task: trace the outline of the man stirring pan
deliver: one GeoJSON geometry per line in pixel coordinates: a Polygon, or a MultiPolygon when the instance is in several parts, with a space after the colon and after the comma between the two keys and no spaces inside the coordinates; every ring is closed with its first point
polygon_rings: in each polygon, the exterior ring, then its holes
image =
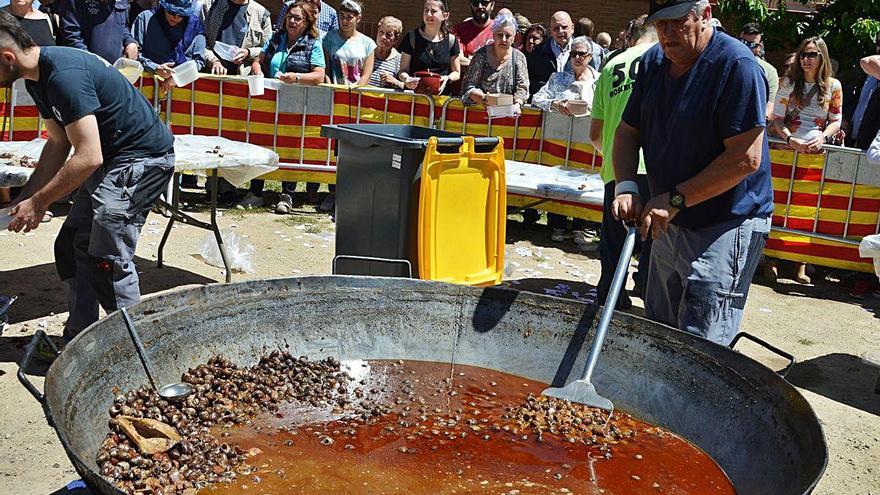
{"type": "Polygon", "coordinates": [[[616,178],[616,198],[612,206],[615,217],[640,223],[643,238],[650,234],[654,238],[644,304],[648,317],[726,346],[738,331],[751,281],[769,231],[773,206],[766,124],[767,80],[752,53],[742,43],[710,26],[712,15],[708,0],[651,0],[649,20],[656,28],[660,43],[644,53],[633,90],[615,136],[613,160],[616,178]],[[635,181],[642,147],[652,197],[644,204],[635,181]]]}
{"type": "Polygon", "coordinates": [[[166,186],[174,170],[173,137],[146,99],[115,69],[93,54],[68,47],[37,47],[12,15],[0,11],[0,84],[8,86],[21,77],[45,121],[48,137],[34,173],[14,203],[9,231],[26,232],[37,228],[47,207],[78,187],[72,208],[55,242],[56,269],[67,284],[70,315],[63,335],[68,340],[98,319],[98,303],[108,312],[136,303],[140,297],[138,274],[133,259],[141,228],[150,209],[166,186]]]}

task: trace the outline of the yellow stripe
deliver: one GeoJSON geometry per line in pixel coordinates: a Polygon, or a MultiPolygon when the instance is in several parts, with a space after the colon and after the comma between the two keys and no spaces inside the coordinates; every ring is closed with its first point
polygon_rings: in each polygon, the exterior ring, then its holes
{"type": "MultiPolygon", "coordinates": [[[[580,218],[595,222],[601,222],[603,212],[584,208],[556,202],[551,200],[542,203],[533,207],[539,210],[575,218],[580,218]]],[[[535,203],[539,199],[509,193],[507,196],[508,206],[523,207],[535,203]]]]}
{"type": "Polygon", "coordinates": [[[770,249],[765,249],[763,253],[767,256],[792,261],[808,263],[819,266],[855,271],[871,273],[874,271],[872,263],[858,263],[831,258],[811,256],[792,253],[770,249]]]}
{"type": "MultiPolygon", "coordinates": [[[[853,211],[850,216],[850,225],[868,225],[872,226],[876,225],[878,217],[878,213],[873,213],[853,211]]],[[[821,208],[820,213],[819,220],[844,223],[846,221],[847,211],[842,209],[821,208]]],[[[799,219],[812,220],[815,218],[816,208],[803,206],[791,206],[789,210],[789,217],[799,219]]],[[[774,214],[780,216],[784,216],[788,207],[784,204],[776,204],[774,214]]]]}
{"type": "Polygon", "coordinates": [[[326,184],[336,184],[336,179],[335,174],[331,172],[299,171],[289,170],[277,170],[260,177],[265,179],[298,182],[304,181],[307,182],[314,182],[326,184]]]}
{"type": "Polygon", "coordinates": [[[39,130],[38,123],[40,119],[37,117],[14,117],[11,124],[7,124],[7,132],[12,131],[13,133],[13,138],[15,138],[15,133],[22,132],[33,132],[39,130]]]}

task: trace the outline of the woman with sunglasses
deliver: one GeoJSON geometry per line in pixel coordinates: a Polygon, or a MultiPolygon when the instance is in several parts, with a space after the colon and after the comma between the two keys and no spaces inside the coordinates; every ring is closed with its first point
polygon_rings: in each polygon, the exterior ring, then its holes
{"type": "Polygon", "coordinates": [[[323,46],[328,64],[327,78],[331,84],[354,85],[362,86],[369,84],[374,65],[374,53],[377,43],[357,30],[357,26],[362,16],[362,7],[360,3],[354,0],[343,0],[337,12],[339,23],[339,29],[328,32],[323,41],[323,46]]]}
{"type": "MultiPolygon", "coordinates": [[[[317,85],[325,81],[325,59],[319,36],[316,12],[307,1],[295,2],[285,14],[284,28],[275,33],[263,49],[261,56],[252,65],[253,74],[278,79],[287,84],[317,85]]],[[[282,192],[274,211],[279,214],[288,214],[293,208],[295,191],[298,183],[285,181],[282,184],[282,192]]],[[[263,194],[264,180],[255,179],[251,181],[249,194],[238,204],[246,208],[263,207],[263,194]]],[[[311,197],[311,202],[316,202],[318,184],[307,184],[307,192],[311,197]]]]}
{"type": "Polygon", "coordinates": [[[517,25],[513,17],[507,13],[496,17],[492,23],[493,43],[477,50],[474,54],[464,82],[462,99],[466,105],[484,103],[487,95],[491,93],[500,93],[513,95],[515,104],[522,105],[528,98],[529,81],[525,55],[513,47],[517,25]]]}
{"type": "MultiPolygon", "coordinates": [[[[820,37],[811,37],[803,41],[796,52],[794,62],[781,80],[775,102],[773,114],[773,125],[776,132],[786,143],[789,148],[798,152],[814,154],[822,152],[823,145],[832,141],[841,129],[842,87],[840,82],[832,76],[831,62],[825,42],[820,37]]],[[[808,285],[812,281],[807,274],[807,264],[795,263],[795,280],[808,285]]],[[[763,269],[766,277],[774,281],[778,275],[775,260],[769,260],[763,269]]]]}
{"type": "MultiPolygon", "coordinates": [[[[545,111],[556,112],[570,116],[580,116],[589,115],[591,111],[595,88],[599,73],[589,65],[593,55],[593,44],[585,35],[573,39],[570,44],[569,61],[564,71],[553,73],[547,82],[532,98],[532,104],[545,111]],[[586,102],[576,109],[571,105],[572,101],[586,102]]],[[[586,220],[574,218],[572,222],[573,240],[582,251],[589,251],[595,249],[595,244],[586,234],[586,220]]],[[[552,214],[547,217],[551,231],[551,241],[563,242],[567,222],[565,216],[552,214]]]]}
{"type": "Polygon", "coordinates": [[[599,75],[597,71],[590,66],[593,52],[592,43],[585,35],[572,39],[570,53],[571,71],[555,72],[547,82],[532,98],[532,103],[543,110],[557,112],[571,116],[575,114],[568,107],[570,101],[583,101],[587,103],[586,113],[589,114],[594,94],[595,85],[599,75]]]}
{"type": "Polygon", "coordinates": [[[163,79],[163,85],[166,90],[176,86],[171,75],[174,67],[190,60],[194,60],[199,71],[205,66],[205,52],[206,48],[205,31],[193,5],[193,0],[160,0],[157,10],[147,10],[140,13],[132,26],[132,34],[140,48],[138,60],[147,72],[153,73],[163,79]]]}
{"type": "Polygon", "coordinates": [[[824,144],[832,140],[839,131],[841,126],[842,90],[841,82],[832,77],[831,63],[825,42],[820,37],[811,37],[803,41],[797,51],[795,62],[781,80],[774,107],[773,118],[773,125],[776,132],[785,141],[789,148],[802,153],[820,153],[824,144]]]}

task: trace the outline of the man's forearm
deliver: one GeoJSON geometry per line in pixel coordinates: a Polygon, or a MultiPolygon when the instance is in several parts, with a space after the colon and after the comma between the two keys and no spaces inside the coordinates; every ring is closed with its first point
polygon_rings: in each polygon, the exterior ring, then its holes
{"type": "Polygon", "coordinates": [[[26,199],[30,197],[37,191],[44,187],[58,172],[65,162],[70,151],[70,144],[56,141],[50,139],[45,143],[36,167],[30,178],[18,196],[19,199],[26,199]]]}
{"type": "Polygon", "coordinates": [[[686,206],[690,207],[725,193],[737,185],[748,176],[757,171],[761,164],[764,128],[760,128],[760,133],[756,135],[752,132],[748,133],[748,139],[743,139],[744,145],[728,145],[724,152],[711,162],[710,165],[691,178],[679,184],[677,188],[686,198],[686,206]]]}
{"type": "Polygon", "coordinates": [[[32,198],[36,203],[48,206],[62,198],[85,182],[91,174],[101,166],[101,163],[95,163],[94,159],[75,152],[45,186],[33,194],[32,198]]]}

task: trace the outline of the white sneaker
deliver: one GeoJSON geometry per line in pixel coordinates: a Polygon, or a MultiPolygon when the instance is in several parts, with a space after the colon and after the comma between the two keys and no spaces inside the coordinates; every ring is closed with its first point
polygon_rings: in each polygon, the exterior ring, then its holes
{"type": "Polygon", "coordinates": [[[560,228],[553,228],[551,234],[551,240],[555,242],[563,242],[565,237],[565,230],[560,228]]]}
{"type": "Polygon", "coordinates": [[[275,211],[276,214],[289,214],[292,209],[293,209],[291,196],[287,194],[281,194],[278,203],[276,204],[275,211]]]}
{"type": "Polygon", "coordinates": [[[263,198],[255,195],[249,191],[246,196],[237,204],[246,209],[259,208],[263,206],[263,198]]]}
{"type": "Polygon", "coordinates": [[[585,231],[581,230],[576,230],[573,234],[573,239],[575,244],[581,247],[589,245],[594,243],[595,239],[593,236],[588,235],[585,231]]]}

